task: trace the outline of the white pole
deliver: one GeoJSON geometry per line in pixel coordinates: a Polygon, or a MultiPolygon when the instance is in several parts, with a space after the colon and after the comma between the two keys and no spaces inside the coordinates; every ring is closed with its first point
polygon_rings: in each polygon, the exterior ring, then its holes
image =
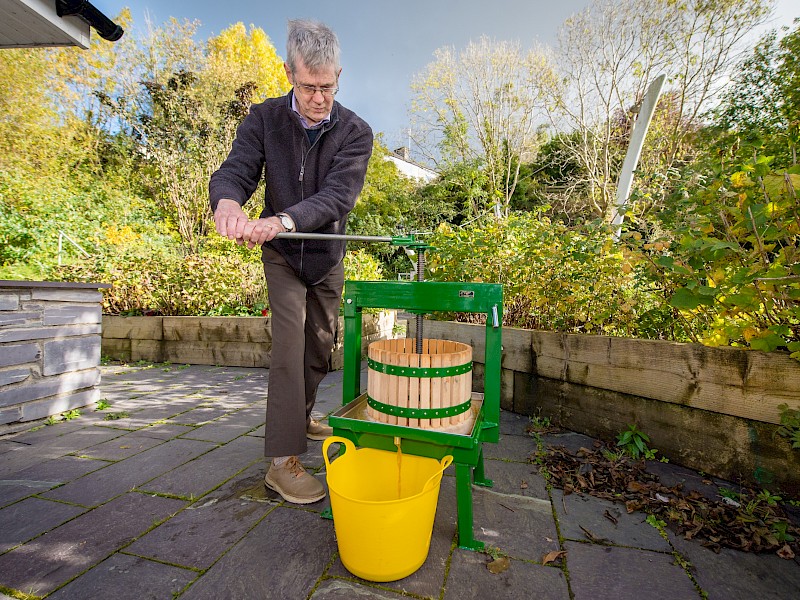
{"type": "Polygon", "coordinates": [[[620,174],[617,189],[615,214],[612,223],[614,230],[613,236],[615,241],[619,240],[625,209],[631,190],[634,172],[638,164],[645,138],[666,76],[662,74],[650,83],[645,94],[636,120],[634,124],[629,145],[620,174]]]}

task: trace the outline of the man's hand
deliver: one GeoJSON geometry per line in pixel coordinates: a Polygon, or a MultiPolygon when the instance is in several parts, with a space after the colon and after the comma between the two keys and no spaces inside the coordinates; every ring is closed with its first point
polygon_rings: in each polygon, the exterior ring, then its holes
{"type": "Polygon", "coordinates": [[[287,231],[282,226],[278,217],[273,216],[268,218],[262,218],[251,221],[247,224],[244,230],[244,238],[247,242],[248,248],[253,248],[257,245],[261,245],[266,242],[271,240],[279,233],[287,231]]]}
{"type": "Polygon", "coordinates": [[[245,229],[248,224],[248,219],[241,207],[236,201],[227,199],[220,200],[214,213],[214,218],[216,230],[220,235],[234,241],[238,244],[243,244],[245,240],[245,229]]]}

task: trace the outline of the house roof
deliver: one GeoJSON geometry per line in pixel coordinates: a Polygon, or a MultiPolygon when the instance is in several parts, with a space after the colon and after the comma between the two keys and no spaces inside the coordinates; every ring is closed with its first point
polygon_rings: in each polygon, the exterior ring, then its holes
{"type": "Polygon", "coordinates": [[[100,36],[113,42],[121,37],[123,30],[86,0],[0,0],[0,48],[16,48],[54,46],[77,46],[81,48],[88,48],[90,40],[90,29],[94,28],[100,36]]]}
{"type": "Polygon", "coordinates": [[[409,159],[409,152],[407,148],[402,147],[387,154],[386,159],[394,164],[403,175],[422,181],[426,183],[438,178],[439,174],[432,170],[409,159]]]}

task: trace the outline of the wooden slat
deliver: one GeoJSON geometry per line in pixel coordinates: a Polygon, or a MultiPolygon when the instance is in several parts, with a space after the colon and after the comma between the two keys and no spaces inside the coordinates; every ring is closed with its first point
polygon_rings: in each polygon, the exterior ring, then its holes
{"type": "MultiPolygon", "coordinates": [[[[432,392],[431,387],[431,378],[420,378],[420,409],[427,409],[431,408],[431,396],[432,392]]],[[[431,368],[431,354],[424,352],[420,357],[420,367],[425,368],[431,368]]],[[[419,422],[421,428],[426,429],[431,429],[431,424],[430,419],[420,419],[419,422]]]]}
{"type": "MultiPolygon", "coordinates": [[[[414,408],[420,408],[420,394],[421,388],[420,383],[421,379],[417,377],[409,378],[409,407],[414,408]]],[[[409,366],[416,367],[420,367],[420,355],[413,352],[409,352],[409,366]]],[[[412,418],[408,420],[408,425],[412,427],[420,427],[420,419],[412,418]]],[[[415,343],[413,339],[411,341],[415,343]]]]}
{"type": "MultiPolygon", "coordinates": [[[[431,408],[442,408],[442,377],[436,377],[431,379],[431,391],[430,400],[431,408]]],[[[431,367],[435,368],[443,366],[443,355],[436,353],[431,355],[431,367]]],[[[430,424],[432,428],[441,428],[441,418],[436,418],[434,419],[430,419],[430,424]]],[[[437,348],[438,351],[438,344],[436,344],[437,348]]]]}
{"type": "Polygon", "coordinates": [[[184,341],[228,341],[241,340],[247,342],[271,342],[271,329],[269,325],[269,319],[264,317],[163,317],[163,335],[165,340],[184,341]]]}
{"type": "MultiPolygon", "coordinates": [[[[370,368],[368,368],[367,375],[367,393],[369,397],[376,398],[375,391],[379,374],[370,368]]],[[[368,351],[368,355],[369,359],[375,360],[378,352],[377,347],[377,343],[369,344],[368,351]]],[[[374,420],[379,420],[379,417],[377,413],[372,407],[368,406],[367,411],[368,416],[374,420]]]]}
{"type": "MultiPolygon", "coordinates": [[[[445,408],[452,406],[453,400],[452,390],[453,386],[453,376],[441,377],[441,384],[440,407],[445,408]]],[[[453,353],[447,351],[449,343],[445,341],[442,345],[443,352],[440,359],[442,367],[450,367],[453,363],[453,353]]],[[[439,419],[439,427],[450,425],[450,417],[439,419]]]]}
{"type": "MultiPolygon", "coordinates": [[[[408,408],[409,404],[409,388],[410,378],[405,376],[396,377],[397,383],[397,394],[398,406],[404,408],[408,408]]],[[[397,356],[399,366],[408,367],[410,364],[410,355],[403,351],[400,351],[397,356]]],[[[397,417],[397,425],[408,426],[408,417],[397,417]]]]}
{"type": "Polygon", "coordinates": [[[102,334],[103,338],[120,338],[150,340],[159,340],[163,339],[163,317],[124,317],[105,315],[102,319],[102,334]]]}

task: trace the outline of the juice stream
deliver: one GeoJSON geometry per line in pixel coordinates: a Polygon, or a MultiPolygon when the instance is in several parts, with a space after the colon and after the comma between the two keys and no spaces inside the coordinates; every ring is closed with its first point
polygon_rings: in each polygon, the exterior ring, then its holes
{"type": "Polygon", "coordinates": [[[401,483],[402,455],[401,444],[399,438],[396,438],[397,454],[397,498],[400,499],[402,498],[401,489],[401,483]]]}

